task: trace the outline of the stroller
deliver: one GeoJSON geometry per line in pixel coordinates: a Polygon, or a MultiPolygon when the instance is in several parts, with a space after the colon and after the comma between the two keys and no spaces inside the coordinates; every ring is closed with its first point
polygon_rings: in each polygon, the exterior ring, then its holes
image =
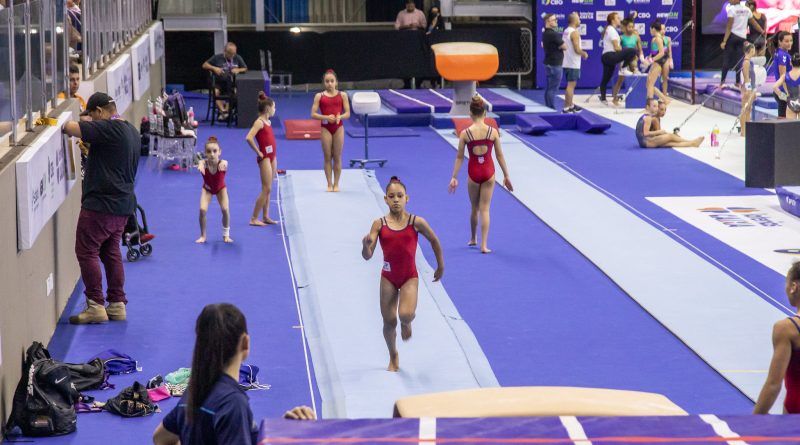
{"type": "Polygon", "coordinates": [[[122,237],[122,245],[127,247],[127,259],[131,262],[135,262],[142,256],[149,256],[152,252],[152,245],[148,243],[156,236],[149,233],[145,213],[142,207],[137,204],[133,215],[130,216],[124,230],[122,237]],[[136,212],[138,212],[142,220],[142,225],[139,225],[136,212]]]}

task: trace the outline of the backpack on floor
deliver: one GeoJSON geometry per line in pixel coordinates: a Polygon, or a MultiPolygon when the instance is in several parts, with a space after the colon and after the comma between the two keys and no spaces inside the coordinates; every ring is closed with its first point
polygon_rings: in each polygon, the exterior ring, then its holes
{"type": "Polygon", "coordinates": [[[53,436],[75,432],[77,419],[74,404],[79,398],[79,394],[72,383],[69,370],[65,364],[49,358],[49,354],[40,343],[36,342],[28,349],[24,365],[25,371],[15,392],[10,419],[7,426],[8,431],[18,426],[25,436],[53,436]],[[18,393],[22,387],[22,395],[18,393]]]}
{"type": "Polygon", "coordinates": [[[146,387],[137,381],[131,386],[124,389],[115,397],[108,400],[104,407],[109,412],[125,417],[140,417],[147,416],[159,411],[159,407],[151,401],[146,387]]]}
{"type": "Polygon", "coordinates": [[[128,355],[113,349],[109,349],[98,354],[92,357],[90,361],[99,358],[103,363],[107,372],[111,375],[126,374],[136,372],[141,370],[138,364],[138,362],[128,355]]]}
{"type": "Polygon", "coordinates": [[[168,118],[176,119],[176,129],[179,128],[187,123],[187,110],[184,98],[179,92],[175,91],[170,95],[166,99],[164,106],[165,112],[168,118]]]}
{"type": "Polygon", "coordinates": [[[109,375],[103,362],[100,358],[96,358],[88,363],[80,364],[66,364],[71,376],[72,382],[79,392],[87,390],[103,389],[114,388],[114,386],[108,382],[109,375]]]}

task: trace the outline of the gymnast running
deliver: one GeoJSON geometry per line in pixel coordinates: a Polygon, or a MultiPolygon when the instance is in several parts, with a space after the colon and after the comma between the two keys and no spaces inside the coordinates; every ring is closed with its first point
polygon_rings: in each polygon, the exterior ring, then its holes
{"type": "Polygon", "coordinates": [[[458,185],[457,177],[465,156],[465,148],[469,150],[468,173],[468,191],[471,204],[471,213],[470,217],[471,235],[468,245],[473,246],[477,245],[477,237],[476,232],[479,213],[481,221],[481,253],[491,253],[487,243],[490,220],[490,205],[495,183],[495,169],[492,157],[492,149],[496,151],[497,160],[504,174],[504,185],[511,192],[513,188],[501,146],[499,131],[484,123],[485,113],[484,101],[476,94],[470,105],[470,115],[474,123],[459,135],[459,142],[458,151],[451,180],[449,186],[449,192],[454,193],[458,185]]]}
{"type": "Polygon", "coordinates": [[[246,137],[247,143],[255,152],[261,180],[261,192],[257,197],[252,215],[249,224],[255,226],[263,226],[278,223],[269,217],[269,209],[271,189],[277,169],[276,148],[276,142],[270,119],[275,114],[276,106],[273,100],[262,91],[258,96],[258,108],[259,116],[254,122],[246,137]],[[263,214],[263,221],[258,219],[259,212],[263,214]]]}
{"type": "Polygon", "coordinates": [[[656,20],[651,23],[650,28],[652,38],[650,48],[650,54],[652,62],[647,79],[647,97],[651,98],[656,95],[668,105],[671,100],[663,93],[659,89],[655,88],[655,84],[661,76],[663,66],[669,61],[669,56],[665,46],[666,38],[661,34],[662,26],[660,21],[656,20]]]}
{"type": "Polygon", "coordinates": [[[404,341],[408,341],[412,335],[411,323],[414,319],[417,303],[419,281],[415,263],[418,236],[419,232],[429,241],[436,257],[437,267],[434,273],[434,282],[439,281],[444,273],[444,264],[440,242],[428,223],[421,217],[410,214],[405,210],[408,200],[405,185],[394,175],[386,188],[385,201],[390,210],[387,215],[373,222],[369,234],[362,239],[362,257],[367,261],[372,257],[378,240],[384,254],[384,261],[380,283],[380,305],[383,322],[383,335],[387,345],[390,358],[387,371],[399,372],[399,354],[396,347],[396,334],[398,311],[401,325],[401,336],[404,341]]]}
{"type": "Polygon", "coordinates": [[[791,58],[791,62],[792,68],[782,76],[778,78],[773,88],[775,95],[785,101],[786,105],[786,118],[795,120],[800,118],[800,54],[794,54],[791,58]]]}
{"type": "Polygon", "coordinates": [[[347,93],[338,91],[337,87],[338,81],[336,73],[330,68],[323,76],[324,91],[316,94],[312,107],[311,118],[322,121],[321,142],[324,158],[324,169],[327,182],[327,192],[338,192],[342,166],[342,156],[344,137],[343,120],[350,118],[350,108],[347,93]]]}
{"type": "MultiPolygon", "coordinates": [[[[783,414],[795,414],[800,413],[800,311],[792,316],[778,321],[774,324],[772,334],[773,354],[766,379],[753,410],[753,414],[768,414],[780,392],[782,381],[785,385],[786,393],[783,410],[783,414]]],[[[794,262],[790,268],[785,278],[785,291],[791,306],[797,309],[800,305],[800,262],[794,262]]]]}
{"type": "Polygon", "coordinates": [[[649,97],[646,101],[646,112],[638,120],[635,131],[638,143],[641,148],[680,147],[699,147],[705,138],[699,137],[693,140],[687,140],[674,133],[667,133],[664,129],[654,129],[654,123],[658,118],[658,100],[649,97]]]}
{"type": "Polygon", "coordinates": [[[225,182],[225,177],[228,167],[227,161],[220,159],[221,153],[221,148],[216,137],[210,136],[205,145],[205,151],[206,159],[198,162],[198,169],[203,178],[203,186],[201,190],[199,218],[201,236],[194,242],[199,243],[205,243],[207,238],[206,231],[206,216],[208,207],[213,196],[217,197],[222,213],[223,239],[226,244],[234,242],[230,237],[229,199],[225,182]]]}

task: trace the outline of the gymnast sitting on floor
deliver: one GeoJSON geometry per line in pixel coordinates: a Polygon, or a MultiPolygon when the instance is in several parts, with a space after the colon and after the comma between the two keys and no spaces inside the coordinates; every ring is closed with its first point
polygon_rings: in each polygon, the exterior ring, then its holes
{"type": "Polygon", "coordinates": [[[705,138],[699,137],[693,140],[688,140],[683,138],[676,134],[668,133],[664,130],[659,128],[660,124],[659,105],[656,99],[651,98],[647,100],[645,112],[639,119],[636,126],[636,137],[641,148],[678,147],[699,147],[705,138]]]}

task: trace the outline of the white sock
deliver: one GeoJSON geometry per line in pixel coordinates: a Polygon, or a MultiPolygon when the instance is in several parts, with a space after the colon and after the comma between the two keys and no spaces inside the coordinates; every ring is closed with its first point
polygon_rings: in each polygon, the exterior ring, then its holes
{"type": "Polygon", "coordinates": [[[223,237],[229,237],[230,235],[230,228],[228,227],[223,227],[223,237]]]}

